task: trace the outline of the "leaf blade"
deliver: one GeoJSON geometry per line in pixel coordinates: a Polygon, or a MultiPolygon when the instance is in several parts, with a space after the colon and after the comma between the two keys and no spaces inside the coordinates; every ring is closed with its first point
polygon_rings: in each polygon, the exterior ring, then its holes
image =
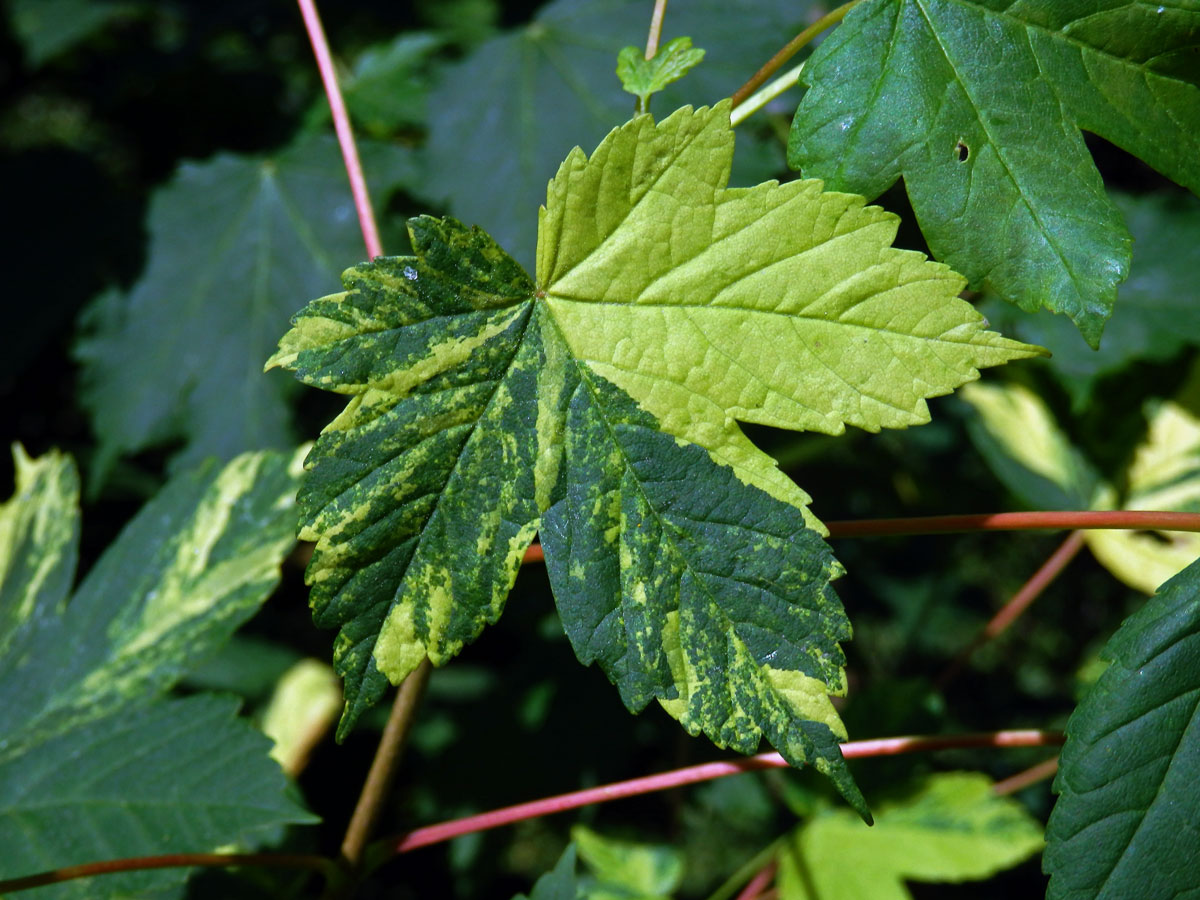
{"type": "Polygon", "coordinates": [[[1078,130],[1085,127],[1140,155],[1176,180],[1195,189],[1200,170],[1187,155],[1195,134],[1180,135],[1180,149],[1159,147],[1158,125],[1173,134],[1200,120],[1200,90],[1175,67],[1154,62],[1154,54],[1194,46],[1194,13],[1172,8],[1169,16],[1141,15],[1157,22],[1133,36],[1120,20],[1139,11],[1138,3],[1114,3],[1090,16],[1072,7],[1008,7],[939,0],[894,0],[856,8],[816,54],[804,77],[812,87],[798,109],[789,146],[789,163],[838,186],[876,196],[903,174],[915,210],[934,254],[1029,312],[1043,305],[1073,319],[1088,343],[1095,347],[1129,266],[1129,238],[1115,205],[1108,199],[1078,130]],[[903,117],[888,114],[895,107],[907,110],[903,117]]]}
{"type": "Polygon", "coordinates": [[[709,109],[681,109],[659,124],[643,115],[612,132],[589,158],[576,149],[551,183],[540,220],[537,282],[573,354],[634,398],[675,436],[704,447],[745,481],[803,509],[810,499],[742,434],[738,421],[839,434],[847,423],[873,431],[928,422],[925,398],[942,394],[978,376],[978,368],[1043,352],[985,330],[986,321],[955,296],[963,285],[958,275],[918,254],[890,248],[898,220],[850,195],[822,192],[819,182],[768,183],[749,189],[726,189],[733,148],[727,101],[709,109]]]}
{"type": "Polygon", "coordinates": [[[14,700],[0,707],[0,727],[9,738],[0,759],[24,752],[33,744],[88,724],[170,688],[193,660],[218,646],[261,605],[278,580],[279,562],[292,545],[292,513],[299,468],[277,453],[247,454],[220,470],[211,465],[176,477],[136,516],[88,574],[60,617],[38,619],[35,631],[0,658],[0,676],[14,700]]]}
{"type": "Polygon", "coordinates": [[[541,530],[547,569],[563,624],[581,663],[598,662],[634,713],[654,699],[693,735],[703,732],[718,745],[751,754],[765,736],[793,766],[814,765],[834,782],[865,819],[870,816],[836,744],[847,735],[826,694],[844,694],[843,656],[838,641],[850,638],[850,626],[829,582],[843,571],[817,534],[806,527],[802,513],[746,485],[697,445],[684,445],[664,433],[619,390],[577,363],[578,371],[568,390],[560,499],[543,514],[541,530]]]}
{"type": "Polygon", "coordinates": [[[1196,748],[1200,739],[1200,683],[1195,662],[1200,651],[1200,565],[1195,563],[1162,586],[1159,593],[1127,619],[1101,653],[1112,662],[1071,715],[1054,790],[1060,795],[1048,823],[1044,869],[1050,876],[1048,899],[1136,896],[1149,899],[1184,896],[1200,888],[1200,877],[1192,863],[1200,849],[1200,842],[1190,816],[1199,803],[1196,748]]]}
{"type": "Polygon", "coordinates": [[[60,615],[75,574],[79,535],[79,479],[74,464],[68,457],[53,451],[33,461],[19,444],[13,445],[16,480],[14,497],[0,507],[0,657],[4,656],[20,634],[36,624],[32,619],[60,615]]]}
{"type": "Polygon", "coordinates": [[[904,796],[880,806],[876,825],[869,829],[844,811],[834,810],[815,816],[795,831],[780,857],[779,889],[782,900],[849,900],[865,896],[881,900],[912,900],[905,880],[936,882],[981,879],[1012,866],[1036,852],[1042,846],[1041,827],[1014,799],[993,796],[989,779],[978,773],[952,772],[923,778],[910,785],[904,796]]]}
{"type": "MultiPolygon", "coordinates": [[[[207,162],[182,164],[171,182],[155,194],[147,222],[152,236],[147,267],[129,294],[108,293],[85,315],[74,353],[84,368],[83,398],[99,441],[102,462],[181,436],[186,446],[172,463],[183,468],[214,454],[225,462],[246,450],[292,446],[288,403],[292,382],[277,376],[262,377],[257,365],[272,349],[272,339],[288,320],[294,295],[313,296],[335,285],[336,260],[360,258],[363,253],[336,141],[316,137],[302,140],[273,157],[221,155],[207,162]]],[[[407,152],[368,143],[362,148],[369,179],[382,191],[414,178],[414,166],[407,152]]]]}
{"type": "Polygon", "coordinates": [[[313,385],[354,395],[346,410],[326,429],[306,464],[311,472],[300,495],[303,538],[318,542],[308,572],[316,624],[340,627],[334,663],[346,680],[346,707],[338,732],[344,738],[361,712],[378,700],[389,682],[398,683],[426,657],[442,665],[498,617],[538,521],[532,481],[538,444],[528,425],[536,416],[537,339],[528,340],[533,288],[526,275],[487,236],[451,220],[413,219],[410,226],[417,257],[379,260],[346,273],[347,293],[315,301],[301,313],[268,366],[282,365],[313,385]]]}

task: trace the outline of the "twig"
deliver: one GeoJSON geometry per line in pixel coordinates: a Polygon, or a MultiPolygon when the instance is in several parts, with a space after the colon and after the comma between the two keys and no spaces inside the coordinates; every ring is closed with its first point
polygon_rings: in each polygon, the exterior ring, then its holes
{"type": "Polygon", "coordinates": [[[655,3],[649,28],[644,58],[649,60],[656,56],[660,41],[663,20],[668,0],[655,0],[655,3]]]}
{"type": "Polygon", "coordinates": [[[330,881],[336,874],[336,867],[332,860],[323,857],[308,855],[268,853],[180,853],[146,857],[137,857],[94,862],[60,868],[14,879],[0,880],[0,895],[68,881],[108,874],[169,868],[209,867],[231,868],[248,866],[307,870],[321,873],[330,881]]]}
{"type": "Polygon", "coordinates": [[[992,793],[997,796],[1003,796],[1011,794],[1044,780],[1054,776],[1058,770],[1059,758],[1057,755],[992,785],[992,793]]]}
{"type": "Polygon", "coordinates": [[[419,704],[427,683],[432,667],[427,657],[401,684],[366,779],[342,842],[341,853],[343,862],[352,872],[361,865],[366,841],[377,820],[390,788],[419,704]]]}
{"type": "Polygon", "coordinates": [[[1085,539],[1082,531],[1074,531],[1068,537],[954,659],[933,684],[936,690],[943,691],[960,673],[962,669],[979,648],[1005,631],[1057,577],[1084,546],[1085,539]]]}
{"type": "Polygon", "coordinates": [[[732,111],[730,117],[731,127],[735,127],[779,96],[797,85],[799,75],[807,61],[802,62],[768,84],[732,111]]]}
{"type": "MultiPolygon", "coordinates": [[[[417,829],[403,836],[389,839],[392,853],[403,853],[461,836],[580,807],[668,789],[750,771],[788,767],[788,763],[776,752],[697,765],[538,800],[417,829]]],[[[984,733],[923,737],[901,737],[851,742],[841,745],[843,756],[848,759],[890,755],[955,748],[986,747],[1017,747],[1059,745],[1063,739],[1061,733],[1032,730],[1017,730],[984,733]]]]}
{"type": "Polygon", "coordinates": [[[383,255],[382,245],[371,204],[361,163],[352,131],[349,116],[338,83],[329,47],[315,4],[315,0],[297,0],[299,5],[323,82],[353,195],[368,258],[372,258],[383,255]]]}
{"type": "Polygon", "coordinates": [[[776,875],[778,864],[776,860],[772,859],[747,883],[745,887],[737,896],[736,900],[757,900],[768,888],[776,875]]]}
{"type": "Polygon", "coordinates": [[[831,538],[914,535],[962,532],[1038,530],[1113,529],[1177,531],[1200,532],[1200,514],[1162,511],[1119,511],[1051,511],[920,517],[893,519],[835,521],[825,523],[831,538]]]}
{"type": "Polygon", "coordinates": [[[784,834],[762,849],[749,860],[741,866],[706,899],[709,900],[732,900],[739,887],[770,863],[774,861],[788,840],[788,835],[784,834]]]}
{"type": "Polygon", "coordinates": [[[840,22],[845,16],[861,0],[852,0],[833,10],[803,30],[784,46],[743,85],[732,95],[732,108],[736,108],[742,103],[763,84],[791,58],[818,35],[830,27],[840,22]]]}

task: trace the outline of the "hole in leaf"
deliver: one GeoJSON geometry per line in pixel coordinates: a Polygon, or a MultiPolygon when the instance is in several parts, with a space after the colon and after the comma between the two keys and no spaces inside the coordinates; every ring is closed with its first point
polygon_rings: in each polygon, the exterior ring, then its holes
{"type": "Polygon", "coordinates": [[[970,151],[966,144],[960,140],[956,146],[957,157],[960,162],[964,162],[968,159],[970,151]]]}

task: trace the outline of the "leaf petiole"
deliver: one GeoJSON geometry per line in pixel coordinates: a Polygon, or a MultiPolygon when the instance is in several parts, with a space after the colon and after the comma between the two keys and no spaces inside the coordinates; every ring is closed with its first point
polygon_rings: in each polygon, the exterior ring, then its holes
{"type": "Polygon", "coordinates": [[[821,33],[841,21],[852,8],[862,0],[851,0],[828,13],[800,32],[759,69],[749,80],[732,95],[732,105],[735,109],[743,103],[792,57],[821,33]]]}

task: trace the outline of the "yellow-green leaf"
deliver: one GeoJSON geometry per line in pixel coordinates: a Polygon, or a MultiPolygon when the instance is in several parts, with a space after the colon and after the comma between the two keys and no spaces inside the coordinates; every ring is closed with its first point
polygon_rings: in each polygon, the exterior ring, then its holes
{"type": "Polygon", "coordinates": [[[995,796],[985,775],[961,772],[932,776],[917,783],[906,797],[879,807],[874,827],[869,828],[846,811],[832,810],[818,814],[796,831],[781,853],[778,886],[781,900],[912,900],[904,881],[953,882],[986,878],[1020,862],[1042,848],[1042,827],[1014,799],[995,796]]]}
{"type": "Polygon", "coordinates": [[[973,407],[975,415],[966,422],[972,440],[999,478],[1032,509],[1088,509],[1100,480],[1093,467],[1073,445],[1059,426],[1051,410],[1036,393],[1019,384],[992,384],[977,383],[964,386],[959,396],[973,407]]]}
{"type": "Polygon", "coordinates": [[[576,148],[551,183],[539,224],[537,286],[575,357],[628,393],[672,435],[704,447],[744,481],[802,508],[810,499],[743,435],[739,421],[839,435],[847,424],[873,431],[928,422],[926,401],[977,377],[978,369],[1043,352],[986,330],[986,321],[957,295],[966,282],[953,271],[916,253],[890,247],[899,219],[853,195],[823,192],[820,181],[770,182],[746,189],[726,188],[734,143],[727,101],[710,108],[682,108],[660,123],[644,115],[611,132],[590,157],[576,148]]]}
{"type": "MultiPolygon", "coordinates": [[[[1200,378],[1194,377],[1175,400],[1159,402],[1150,411],[1147,435],[1126,472],[1127,492],[1121,507],[1126,509],[1200,512],[1200,384],[1200,378]]],[[[1122,530],[1086,531],[1089,548],[1101,563],[1126,584],[1150,594],[1200,556],[1200,534],[1187,532],[1142,532],[1122,530]]],[[[1116,494],[1110,491],[1097,500],[1100,508],[1115,506],[1116,494]]]]}

